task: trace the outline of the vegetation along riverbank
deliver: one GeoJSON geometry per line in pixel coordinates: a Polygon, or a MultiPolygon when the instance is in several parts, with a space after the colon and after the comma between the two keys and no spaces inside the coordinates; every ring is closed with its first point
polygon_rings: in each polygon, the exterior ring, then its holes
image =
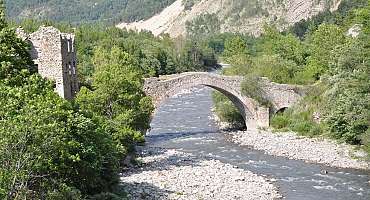
{"type": "MultiPolygon", "coordinates": [[[[369,22],[369,8],[366,1],[354,1],[348,2],[344,1],[336,12],[322,14],[307,20],[298,23],[285,32],[280,32],[272,27],[265,27],[265,31],[261,37],[255,38],[247,36],[238,36],[226,41],[223,59],[232,65],[222,72],[228,75],[244,75],[246,79],[243,89],[245,95],[255,99],[262,105],[271,106],[271,102],[266,98],[260,85],[255,84],[259,77],[266,77],[275,82],[302,85],[306,87],[305,97],[295,106],[277,111],[271,110],[272,116],[270,123],[274,132],[291,132],[284,135],[279,136],[273,133],[270,138],[265,130],[260,132],[268,138],[281,140],[282,145],[289,145],[283,139],[292,139],[297,142],[299,137],[291,134],[294,132],[301,136],[316,138],[327,138],[335,140],[339,143],[347,143],[363,150],[369,155],[370,149],[370,75],[369,22]]],[[[242,116],[238,112],[233,103],[219,93],[214,93],[215,113],[222,121],[234,124],[244,124],[242,116]]],[[[348,167],[355,166],[343,163],[340,167],[348,167]]],[[[248,139],[240,133],[237,137],[248,139]]],[[[322,162],[329,163],[330,159],[322,162]]],[[[318,161],[319,157],[312,160],[318,161]]],[[[335,150],[333,154],[339,154],[335,150]]],[[[317,141],[322,139],[311,139],[317,141]]],[[[324,147],[321,151],[326,151],[324,147]]],[[[305,145],[304,141],[301,145],[305,145]]]]}

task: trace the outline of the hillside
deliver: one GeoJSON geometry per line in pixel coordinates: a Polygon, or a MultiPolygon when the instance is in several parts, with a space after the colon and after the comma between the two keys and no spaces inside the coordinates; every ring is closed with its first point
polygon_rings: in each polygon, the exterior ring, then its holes
{"type": "Polygon", "coordinates": [[[266,23],[272,23],[276,25],[280,28],[285,28],[303,19],[309,18],[327,9],[336,10],[341,2],[340,0],[248,0],[250,1],[238,0],[178,0],[169,6],[160,13],[147,20],[143,20],[132,23],[120,23],[116,27],[140,30],[147,30],[151,31],[156,35],[163,33],[169,33],[173,38],[200,29],[200,32],[238,32],[251,33],[257,36],[261,31],[262,26],[266,23]],[[189,1],[191,6],[189,7],[189,1]]]}
{"type": "Polygon", "coordinates": [[[131,22],[148,18],[159,12],[166,7],[175,1],[175,0],[127,0],[75,0],[71,1],[61,0],[5,0],[7,8],[8,15],[11,19],[16,20],[28,19],[31,18],[41,20],[51,20],[57,22],[66,22],[76,24],[87,22],[107,22],[111,23],[123,21],[131,22]]]}
{"type": "Polygon", "coordinates": [[[306,19],[327,9],[336,10],[341,0],[226,0],[119,0],[75,0],[71,1],[59,0],[5,0],[7,8],[8,15],[10,19],[18,21],[26,19],[49,20],[56,22],[65,22],[75,24],[100,22],[99,23],[117,24],[117,27],[138,30],[147,30],[151,31],[156,35],[163,33],[168,33],[173,37],[189,34],[203,34],[209,32],[240,32],[251,33],[257,36],[261,31],[261,27],[266,23],[271,23],[275,24],[280,28],[285,28],[303,19],[306,19]]]}

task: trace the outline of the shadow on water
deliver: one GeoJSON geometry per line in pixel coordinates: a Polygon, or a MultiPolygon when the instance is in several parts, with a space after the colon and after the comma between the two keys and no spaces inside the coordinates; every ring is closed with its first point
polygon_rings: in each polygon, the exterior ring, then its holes
{"type": "Polygon", "coordinates": [[[176,149],[190,153],[199,158],[216,159],[222,162],[231,164],[253,172],[257,174],[267,176],[276,179],[276,184],[280,189],[281,194],[287,199],[300,200],[363,200],[370,200],[369,172],[347,169],[337,169],[315,164],[306,163],[302,161],[290,160],[286,158],[267,155],[263,152],[229,142],[227,136],[219,131],[216,124],[211,118],[212,114],[211,112],[212,102],[210,89],[202,89],[198,88],[195,92],[189,94],[177,95],[177,97],[169,99],[166,103],[161,106],[153,119],[151,132],[147,136],[147,146],[172,149],[176,149]],[[327,171],[327,174],[321,174],[323,170],[327,171]]]}

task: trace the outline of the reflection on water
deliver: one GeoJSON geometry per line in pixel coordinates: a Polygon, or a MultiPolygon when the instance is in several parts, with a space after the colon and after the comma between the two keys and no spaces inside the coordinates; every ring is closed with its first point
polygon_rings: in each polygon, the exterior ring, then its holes
{"type": "Polygon", "coordinates": [[[192,153],[198,156],[207,159],[217,159],[225,163],[229,163],[238,167],[249,170],[255,173],[276,179],[276,184],[286,199],[301,200],[346,200],[350,199],[355,200],[370,200],[370,195],[369,174],[362,171],[336,169],[314,164],[309,164],[302,161],[289,160],[285,158],[277,157],[266,155],[263,152],[239,146],[228,141],[227,136],[221,133],[218,129],[216,124],[211,118],[211,110],[212,104],[211,93],[211,89],[199,87],[192,91],[184,94],[178,95],[166,101],[158,110],[151,124],[152,128],[147,137],[147,145],[166,148],[172,148],[192,153]],[[328,171],[328,174],[323,175],[319,172],[323,170],[328,171]]]}

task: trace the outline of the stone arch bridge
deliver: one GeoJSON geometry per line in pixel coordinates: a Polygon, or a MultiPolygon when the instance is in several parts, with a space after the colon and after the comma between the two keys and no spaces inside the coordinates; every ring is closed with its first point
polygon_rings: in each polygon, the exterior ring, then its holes
{"type": "Polygon", "coordinates": [[[242,115],[249,130],[266,127],[269,127],[269,123],[270,115],[282,109],[290,107],[299,101],[303,95],[303,88],[295,85],[279,84],[270,81],[266,78],[262,78],[260,81],[261,88],[267,99],[272,103],[272,107],[268,108],[260,105],[257,101],[247,96],[242,94],[241,87],[244,78],[240,76],[227,76],[204,72],[191,72],[174,75],[164,76],[157,78],[149,78],[145,80],[144,89],[145,93],[152,98],[155,107],[158,108],[163,101],[185,89],[188,89],[200,85],[210,87],[220,92],[229,98],[239,110],[242,115]]]}

